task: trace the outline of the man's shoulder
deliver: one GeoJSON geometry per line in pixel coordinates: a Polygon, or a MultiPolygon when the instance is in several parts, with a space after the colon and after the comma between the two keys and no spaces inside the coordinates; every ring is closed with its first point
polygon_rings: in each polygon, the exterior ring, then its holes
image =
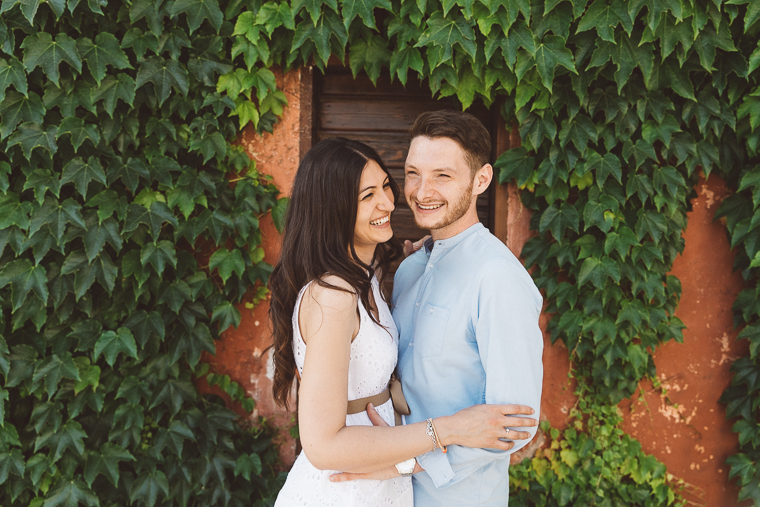
{"type": "Polygon", "coordinates": [[[542,298],[531,276],[522,263],[508,247],[485,228],[477,233],[468,244],[470,263],[474,271],[473,275],[479,281],[478,285],[482,290],[490,286],[495,291],[507,290],[512,291],[516,290],[530,296],[540,305],[542,298]]]}

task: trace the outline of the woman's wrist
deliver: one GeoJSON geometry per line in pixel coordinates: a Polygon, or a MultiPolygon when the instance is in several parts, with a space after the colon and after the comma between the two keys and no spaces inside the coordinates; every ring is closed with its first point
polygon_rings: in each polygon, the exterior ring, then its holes
{"type": "Polygon", "coordinates": [[[455,444],[455,437],[450,426],[451,422],[451,416],[444,416],[432,419],[435,429],[437,439],[440,446],[444,447],[455,444]]]}

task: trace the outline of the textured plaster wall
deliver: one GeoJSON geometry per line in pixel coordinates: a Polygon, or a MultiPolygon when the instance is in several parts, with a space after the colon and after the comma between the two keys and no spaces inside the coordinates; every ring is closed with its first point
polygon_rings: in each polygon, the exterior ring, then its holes
{"type": "Polygon", "coordinates": [[[643,383],[632,401],[626,400],[619,405],[625,416],[624,429],[642,443],[644,450],[660,459],[674,476],[686,482],[685,495],[694,505],[729,507],[737,504],[738,488],[728,478],[729,468],[725,463],[726,458],[738,450],[737,435],[730,431],[733,421],[725,420],[725,406],[718,403],[721,394],[731,381],[731,364],[737,358],[748,354],[746,341],[736,342],[738,331],[733,328],[732,304],[743,287],[741,276],[731,271],[734,255],[730,249],[724,224],[713,220],[715,212],[729,192],[724,182],[712,174],[707,181],[701,179],[696,188],[698,196],[692,200],[693,209],[684,236],[686,249],[675,261],[672,272],[682,283],[682,297],[676,314],[686,325],[683,344],[669,342],[657,350],[654,357],[661,388],[655,388],[649,383],[643,383]]]}

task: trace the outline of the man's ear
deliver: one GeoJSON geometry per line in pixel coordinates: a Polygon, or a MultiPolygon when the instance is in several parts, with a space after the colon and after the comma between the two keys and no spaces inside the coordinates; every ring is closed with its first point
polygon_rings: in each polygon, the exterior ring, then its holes
{"type": "Polygon", "coordinates": [[[473,182],[473,195],[479,195],[485,192],[489,186],[493,177],[493,167],[489,164],[484,164],[476,173],[473,182]]]}

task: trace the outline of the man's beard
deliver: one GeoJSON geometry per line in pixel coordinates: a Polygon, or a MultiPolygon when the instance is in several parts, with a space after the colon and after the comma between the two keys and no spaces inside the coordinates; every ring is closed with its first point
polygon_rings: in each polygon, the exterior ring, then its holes
{"type": "MultiPolygon", "coordinates": [[[[448,213],[437,223],[431,226],[427,226],[418,222],[416,213],[413,213],[415,224],[422,229],[437,230],[448,226],[460,219],[466,214],[470,207],[472,201],[473,179],[467,189],[453,205],[449,207],[448,213]]],[[[408,204],[414,209],[415,204],[413,203],[408,204]]]]}

